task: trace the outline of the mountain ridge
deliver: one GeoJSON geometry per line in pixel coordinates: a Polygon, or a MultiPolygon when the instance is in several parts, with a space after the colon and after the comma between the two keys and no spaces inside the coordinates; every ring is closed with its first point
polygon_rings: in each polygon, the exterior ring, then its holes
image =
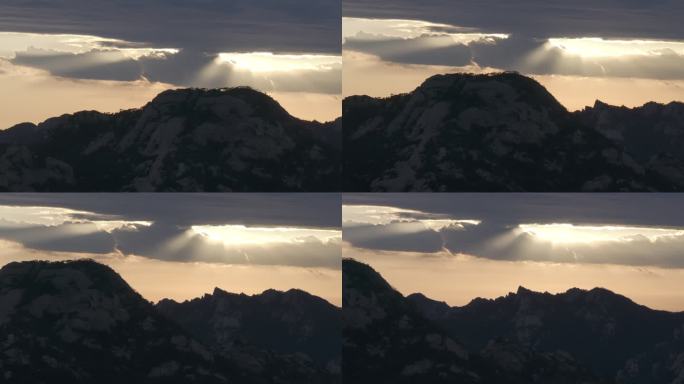
{"type": "Polygon", "coordinates": [[[343,370],[345,383],[375,383],[379,382],[410,383],[424,382],[437,383],[532,383],[554,383],[559,384],[582,383],[586,384],[601,383],[594,376],[570,357],[556,352],[541,352],[501,339],[494,340],[481,350],[469,348],[460,340],[449,333],[445,327],[428,318],[414,305],[397,291],[376,271],[369,266],[351,259],[343,259],[343,281],[344,351],[343,370]]]}
{"type": "MultiPolygon", "coordinates": [[[[6,383],[45,382],[89,383],[94,382],[111,383],[129,380],[133,382],[204,383],[238,382],[247,384],[334,383],[341,380],[333,367],[319,367],[309,355],[310,351],[300,351],[296,345],[287,353],[251,343],[245,339],[232,343],[227,339],[210,345],[199,338],[197,330],[180,323],[136,292],[111,268],[90,259],[58,262],[40,261],[13,262],[0,268],[0,356],[0,374],[6,383]]],[[[287,301],[280,308],[268,307],[275,314],[284,315],[291,302],[287,301]]],[[[280,331],[289,329],[287,325],[276,317],[270,323],[280,331]]],[[[230,322],[230,314],[222,314],[224,322],[230,322]]],[[[238,313],[241,307],[236,305],[233,312],[238,313]]],[[[317,325],[318,319],[312,319],[311,324],[317,325]]],[[[331,317],[335,318],[338,311],[334,310],[331,317]]]]}
{"type": "Polygon", "coordinates": [[[341,150],[341,120],[324,123],[305,121],[292,116],[271,97],[246,87],[215,89],[181,89],[164,91],[142,107],[108,114],[95,111],[83,111],[51,118],[37,125],[22,123],[0,133],[0,190],[13,191],[246,191],[327,191],[338,190],[341,150]]]}
{"type": "Polygon", "coordinates": [[[667,104],[646,103],[643,109],[623,109],[602,103],[571,113],[534,79],[512,72],[487,74],[448,74],[432,76],[411,92],[383,98],[373,98],[366,96],[349,96],[343,100],[344,191],[442,191],[675,191],[684,189],[684,154],[680,147],[684,141],[684,104],[675,102],[667,104]],[[650,124],[653,137],[645,142],[651,144],[645,149],[638,147],[643,140],[645,122],[650,124]],[[645,110],[650,118],[642,116],[639,127],[631,115],[640,116],[645,110]],[[625,134],[626,140],[617,140],[614,131],[625,134]],[[665,145],[668,153],[660,153],[658,145],[665,145]],[[366,160],[371,154],[376,161],[370,165],[366,160]]]}
{"type": "MultiPolygon", "coordinates": [[[[473,368],[480,378],[477,382],[525,382],[643,384],[676,384],[684,373],[684,366],[680,363],[684,357],[684,312],[670,312],[651,309],[604,288],[587,290],[572,288],[557,294],[534,292],[521,286],[516,292],[493,299],[477,298],[460,307],[452,307],[445,303],[431,299],[420,293],[414,293],[404,298],[397,292],[397,300],[403,300],[407,313],[420,314],[428,322],[430,331],[453,340],[480,363],[473,368]],[[481,374],[481,369],[485,369],[487,373],[481,374]]],[[[386,309],[386,301],[371,290],[366,290],[364,301],[357,298],[350,305],[353,314],[362,302],[367,320],[384,321],[389,315],[386,309]]],[[[367,265],[348,259],[342,263],[346,273],[356,275],[352,282],[360,278],[362,286],[389,287],[389,283],[365,282],[364,279],[382,279],[381,275],[367,265]],[[363,275],[355,272],[366,269],[363,275]]],[[[379,339],[367,334],[362,337],[353,332],[346,326],[346,345],[377,345],[379,339]]],[[[386,333],[398,332],[401,322],[385,323],[386,333]]],[[[409,339],[416,340],[427,335],[422,332],[411,334],[409,339]]],[[[392,376],[398,368],[384,366],[385,373],[392,376]]],[[[355,297],[361,291],[345,285],[355,297]]],[[[427,351],[422,356],[433,356],[427,351]]],[[[360,363],[355,369],[363,369],[360,363]]]]}

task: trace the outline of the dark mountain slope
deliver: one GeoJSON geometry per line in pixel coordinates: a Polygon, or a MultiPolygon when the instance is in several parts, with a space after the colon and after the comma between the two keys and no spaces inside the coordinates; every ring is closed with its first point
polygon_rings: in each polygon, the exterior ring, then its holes
{"type": "MultiPolygon", "coordinates": [[[[345,191],[636,191],[653,190],[668,191],[684,189],[684,182],[672,169],[672,160],[664,167],[668,155],[659,161],[645,161],[641,155],[605,133],[606,129],[598,129],[590,114],[570,113],[543,87],[532,79],[513,73],[483,75],[457,74],[432,76],[411,93],[380,99],[353,95],[343,101],[344,185],[345,191]]],[[[668,125],[667,131],[684,132],[681,119],[671,119],[655,114],[646,127],[668,125]]]]}
{"type": "Polygon", "coordinates": [[[211,383],[229,382],[228,374],[232,369],[223,365],[210,351],[191,338],[178,327],[167,321],[155,311],[153,306],[136,293],[115,273],[109,268],[91,261],[76,261],[67,263],[29,262],[8,264],[0,270],[0,368],[4,383],[87,383],[156,382],[173,383],[196,382],[211,383]]]}
{"type": "Polygon", "coordinates": [[[285,292],[270,290],[254,296],[229,293],[216,288],[212,294],[208,294],[200,298],[180,303],[170,300],[164,300],[157,304],[158,310],[181,325],[205,344],[229,352],[238,344],[252,345],[284,354],[299,354],[306,359],[314,361],[322,368],[326,368],[332,373],[338,373],[341,357],[341,324],[340,309],[322,299],[299,290],[292,290],[285,292]]]}
{"type": "Polygon", "coordinates": [[[684,103],[673,102],[665,105],[651,102],[637,108],[615,107],[597,101],[594,106],[575,113],[585,125],[591,126],[614,142],[633,157],[640,164],[672,182],[673,185],[684,186],[684,103]]]}
{"type": "Polygon", "coordinates": [[[228,89],[189,89],[165,91],[142,108],[111,114],[88,111],[52,118],[38,125],[22,124],[0,132],[0,190],[22,191],[339,191],[341,152],[339,122],[323,123],[302,121],[291,116],[272,98],[249,88],[228,89]]]}
{"type": "MultiPolygon", "coordinates": [[[[4,383],[70,383],[225,383],[266,384],[333,383],[340,380],[339,373],[322,369],[308,357],[298,353],[283,353],[250,343],[246,339],[231,335],[235,342],[229,346],[203,340],[187,330],[131,289],[113,270],[92,261],[11,263],[0,269],[0,381],[4,383]]],[[[297,292],[294,299],[282,300],[281,305],[257,309],[257,302],[249,310],[285,319],[298,310],[297,298],[308,294],[297,292]]],[[[337,338],[339,352],[339,331],[324,334],[325,329],[316,335],[332,343],[337,338]]],[[[210,329],[222,319],[213,318],[211,323],[194,325],[210,329]]],[[[307,300],[315,307],[320,299],[308,295],[307,300]]],[[[250,326],[253,333],[257,327],[269,325],[262,322],[250,326]]],[[[268,305],[270,300],[264,300],[259,304],[268,305]]],[[[239,316],[237,309],[233,308],[232,314],[239,316]]],[[[270,329],[262,329],[268,335],[270,329]]]]}
{"type": "MultiPolygon", "coordinates": [[[[663,350],[662,343],[669,343],[684,331],[684,313],[674,313],[653,310],[637,304],[626,298],[601,288],[586,291],[575,288],[561,294],[537,293],[520,287],[517,292],[494,300],[476,299],[464,307],[452,307],[432,301],[421,295],[412,295],[408,298],[423,314],[448,331],[449,335],[459,338],[470,348],[478,349],[487,346],[493,339],[504,338],[541,352],[564,351],[605,378],[613,380],[631,359],[641,360],[642,368],[649,359],[653,365],[653,355],[663,350]]],[[[649,383],[670,383],[665,381],[636,380],[624,382],[649,383]]]]}
{"type": "Polygon", "coordinates": [[[390,286],[378,273],[368,266],[352,260],[343,260],[343,313],[344,325],[343,356],[344,383],[558,383],[597,383],[589,372],[577,364],[569,355],[553,353],[539,353],[527,347],[504,340],[494,340],[481,350],[469,349],[448,333],[446,329],[421,314],[418,308],[390,286]]]}

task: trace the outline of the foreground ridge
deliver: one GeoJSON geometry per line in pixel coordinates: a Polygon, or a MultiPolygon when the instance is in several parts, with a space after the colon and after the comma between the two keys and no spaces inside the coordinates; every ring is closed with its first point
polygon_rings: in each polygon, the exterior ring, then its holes
{"type": "Polygon", "coordinates": [[[561,294],[539,293],[521,287],[514,293],[495,299],[476,299],[461,307],[451,307],[444,302],[434,301],[419,293],[404,297],[394,289],[370,266],[348,259],[343,261],[344,283],[344,372],[352,372],[353,378],[350,382],[371,383],[382,377],[392,382],[405,383],[417,382],[514,383],[567,383],[664,384],[676,383],[684,372],[680,362],[684,357],[684,314],[653,310],[603,288],[584,290],[573,288],[561,294]]]}
{"type": "MultiPolygon", "coordinates": [[[[293,306],[286,298],[280,307],[271,307],[272,317],[262,324],[249,324],[253,329],[270,326],[283,333],[283,347],[260,344],[253,338],[240,336],[249,333],[239,326],[233,327],[237,334],[226,334],[212,343],[205,343],[201,332],[211,324],[188,324],[146,301],[110,268],[93,261],[80,260],[67,262],[31,262],[11,263],[0,269],[0,373],[3,383],[49,382],[54,383],[119,383],[123,381],[158,383],[244,383],[248,384],[333,383],[340,381],[339,370],[335,371],[334,361],[339,361],[339,355],[330,354],[331,364],[327,367],[311,358],[315,350],[307,345],[296,345],[286,352],[289,324],[286,319],[293,306]]],[[[259,303],[237,303],[229,310],[214,314],[213,323],[230,324],[249,310],[257,310],[259,303]]],[[[318,324],[318,317],[306,317],[310,326],[324,330],[319,334],[331,338],[338,336],[339,331],[331,336],[325,333],[327,324],[318,324]]],[[[310,301],[320,306],[322,299],[294,292],[303,307],[310,301]]],[[[334,319],[337,309],[333,307],[329,316],[334,319]]],[[[292,294],[288,292],[281,295],[289,298],[292,294]]]]}
{"type": "Polygon", "coordinates": [[[384,98],[352,96],[343,100],[344,183],[345,191],[660,191],[684,191],[684,104],[675,102],[667,104],[648,103],[638,108],[613,107],[600,102],[579,112],[569,112],[537,81],[516,73],[508,72],[482,75],[466,74],[434,75],[410,93],[384,98]],[[377,159],[370,165],[366,159],[377,159]]]}
{"type": "Polygon", "coordinates": [[[92,111],[85,111],[49,119],[38,125],[24,123],[0,132],[0,191],[265,191],[339,191],[341,144],[340,122],[319,123],[300,120],[290,115],[271,97],[247,87],[222,89],[184,89],[164,91],[142,108],[109,114],[92,111]]]}

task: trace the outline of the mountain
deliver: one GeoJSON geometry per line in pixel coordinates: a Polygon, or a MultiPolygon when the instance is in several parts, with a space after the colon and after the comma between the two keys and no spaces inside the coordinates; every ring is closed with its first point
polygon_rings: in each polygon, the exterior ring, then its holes
{"type": "Polygon", "coordinates": [[[142,108],[111,114],[87,111],[51,118],[38,125],[24,123],[0,132],[0,191],[265,191],[338,191],[341,159],[341,121],[325,123],[303,121],[290,115],[271,97],[249,88],[241,87],[228,89],[185,89],[164,91],[142,108]]]}
{"type": "Polygon", "coordinates": [[[344,191],[677,191],[684,190],[684,156],[681,145],[684,140],[684,104],[674,103],[663,105],[652,103],[633,109],[611,107],[601,103],[579,112],[570,113],[542,86],[534,80],[515,73],[482,74],[463,74],[435,75],[410,93],[383,98],[352,96],[343,100],[344,191]]]}
{"type": "Polygon", "coordinates": [[[477,383],[487,384],[502,383],[520,384],[525,383],[585,384],[600,383],[590,372],[566,353],[554,352],[540,352],[521,344],[498,338],[493,340],[482,348],[471,348],[449,333],[448,329],[424,315],[421,308],[395,290],[375,271],[369,266],[346,258],[343,262],[343,378],[345,383],[477,383]]]}
{"type": "Polygon", "coordinates": [[[181,325],[199,340],[213,348],[229,353],[238,345],[252,345],[282,354],[297,355],[301,358],[312,361],[322,369],[331,373],[331,379],[340,374],[341,354],[341,324],[340,309],[322,299],[300,290],[293,289],[286,292],[268,290],[258,295],[232,294],[216,288],[212,294],[180,303],[166,299],[157,304],[157,310],[181,325]]]}
{"type": "Polygon", "coordinates": [[[328,383],[331,375],[318,369],[309,361],[299,356],[282,354],[256,346],[243,343],[236,345],[229,354],[195,337],[182,326],[145,300],[111,269],[92,261],[83,260],[67,262],[32,262],[10,263],[0,269],[0,373],[2,383],[110,383],[133,382],[160,383],[230,383],[263,384],[328,383]]]}
{"type": "Polygon", "coordinates": [[[591,126],[618,145],[622,149],[629,154],[640,164],[670,181],[674,185],[680,186],[684,184],[684,103],[672,102],[665,105],[652,102],[646,104],[641,107],[631,108],[611,106],[597,101],[594,106],[575,113],[584,124],[591,126]]]}
{"type": "Polygon", "coordinates": [[[406,298],[425,316],[444,329],[451,336],[462,340],[465,346],[472,349],[484,348],[497,338],[503,338],[543,353],[563,351],[606,380],[615,380],[619,383],[676,383],[675,377],[684,378],[683,373],[684,350],[682,340],[684,329],[684,314],[653,310],[635,303],[627,298],[602,288],[596,288],[588,291],[574,288],[560,294],[538,293],[520,287],[517,292],[493,300],[477,299],[462,307],[450,307],[444,303],[436,302],[420,294],[411,295],[406,298]]]}

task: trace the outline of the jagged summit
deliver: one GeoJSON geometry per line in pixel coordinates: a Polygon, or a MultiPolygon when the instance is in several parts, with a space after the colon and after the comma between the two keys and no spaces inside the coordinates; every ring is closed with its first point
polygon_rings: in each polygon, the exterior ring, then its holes
{"type": "Polygon", "coordinates": [[[290,362],[295,366],[299,364],[306,366],[305,359],[314,360],[319,370],[333,373],[335,366],[339,366],[340,352],[340,309],[321,298],[297,289],[292,289],[285,292],[272,289],[253,295],[230,293],[216,287],[213,293],[179,303],[170,300],[160,301],[156,306],[159,311],[191,331],[198,339],[206,344],[230,354],[235,353],[234,348],[235,343],[253,345],[263,349],[288,354],[303,354],[307,356],[304,360],[297,358],[290,362]]]}
{"type": "MultiPolygon", "coordinates": [[[[451,310],[446,304],[432,300],[420,294],[414,294],[405,298],[395,291],[393,295],[387,288],[389,284],[368,265],[351,260],[344,260],[343,265],[343,274],[348,277],[344,284],[343,294],[344,338],[344,366],[345,378],[355,383],[376,383],[381,382],[404,383],[468,383],[491,384],[504,382],[514,384],[545,383],[568,384],[575,383],[595,384],[600,383],[590,372],[571,357],[559,352],[542,352],[519,343],[498,341],[490,343],[481,348],[472,348],[463,342],[464,340],[446,324],[438,320],[450,315],[451,310]]],[[[461,326],[461,333],[491,333],[493,329],[484,324],[481,330],[475,330],[471,327],[461,326]]],[[[488,318],[482,318],[475,326],[486,322],[488,318]]]]}
{"type": "Polygon", "coordinates": [[[652,310],[604,288],[586,290],[575,288],[557,294],[535,292],[520,286],[516,292],[494,299],[476,299],[463,307],[451,307],[421,294],[388,296],[382,284],[363,282],[361,276],[374,280],[383,278],[369,266],[349,260],[343,265],[356,275],[344,286],[345,348],[345,368],[358,383],[392,382],[397,383],[431,382],[524,383],[561,383],[674,384],[684,371],[680,363],[684,358],[682,336],[684,312],[676,313],[652,310]],[[364,290],[368,285],[379,286],[379,290],[364,290]],[[449,369],[443,368],[444,361],[450,361],[449,369]],[[467,377],[457,375],[468,371],[467,377]]]}

